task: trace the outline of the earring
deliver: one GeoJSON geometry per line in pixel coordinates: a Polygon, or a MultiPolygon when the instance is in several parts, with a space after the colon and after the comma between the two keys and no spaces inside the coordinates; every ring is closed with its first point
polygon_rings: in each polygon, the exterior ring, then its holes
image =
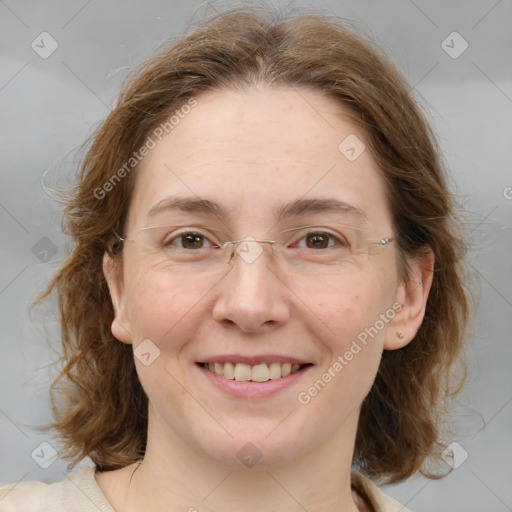
{"type": "Polygon", "coordinates": [[[401,339],[405,338],[404,337],[404,333],[401,331],[397,331],[396,333],[398,338],[401,339]]]}

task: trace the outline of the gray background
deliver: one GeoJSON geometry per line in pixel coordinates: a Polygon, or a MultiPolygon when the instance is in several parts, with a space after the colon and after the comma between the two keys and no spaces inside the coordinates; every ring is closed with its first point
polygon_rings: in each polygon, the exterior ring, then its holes
{"type": "MultiPolygon", "coordinates": [[[[44,338],[58,341],[55,312],[50,305],[30,316],[27,306],[64,257],[67,243],[60,231],[60,207],[44,189],[69,186],[76,167],[75,150],[109,111],[126,71],[149,55],[158,43],[184,31],[190,23],[235,2],[211,3],[166,1],[30,1],[0,0],[0,31],[1,49],[0,105],[4,128],[1,143],[2,175],[0,202],[2,265],[0,279],[1,324],[0,481],[61,480],[68,468],[60,458],[45,470],[39,466],[37,455],[50,449],[38,445],[46,441],[58,445],[33,427],[49,419],[48,386],[56,371],[49,365],[55,358],[44,338]],[[45,30],[59,43],[56,51],[44,60],[30,45],[45,30]]],[[[461,397],[461,405],[454,410],[459,433],[452,439],[468,452],[468,458],[446,478],[436,481],[415,477],[403,484],[384,489],[414,511],[512,511],[512,390],[510,337],[512,310],[511,262],[512,186],[510,126],[512,119],[512,78],[510,53],[512,49],[512,4],[510,0],[453,1],[399,0],[327,1],[292,4],[356,19],[361,28],[372,35],[409,80],[438,134],[467,220],[465,229],[476,247],[469,252],[476,273],[480,278],[479,298],[468,354],[471,365],[467,385],[461,397]],[[457,58],[452,58],[441,44],[455,30],[470,46],[457,58]]],[[[454,53],[462,48],[460,39],[448,40],[454,53]]],[[[47,38],[44,52],[51,47],[47,38]]]]}

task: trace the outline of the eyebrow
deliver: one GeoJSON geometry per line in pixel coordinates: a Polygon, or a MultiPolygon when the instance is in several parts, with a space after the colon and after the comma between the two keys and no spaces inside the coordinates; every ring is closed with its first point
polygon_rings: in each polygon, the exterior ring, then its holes
{"type": "MultiPolygon", "coordinates": [[[[285,204],[279,204],[273,208],[273,212],[276,222],[313,213],[323,212],[330,213],[339,213],[345,215],[354,217],[360,220],[367,220],[367,216],[364,211],[357,207],[339,199],[331,198],[313,198],[307,199],[301,198],[285,204]]],[[[203,213],[213,215],[223,221],[229,221],[231,216],[227,208],[220,203],[204,198],[190,196],[188,197],[175,197],[167,198],[159,202],[148,211],[147,217],[151,218],[163,212],[177,210],[187,212],[192,212],[203,213]]]]}
{"type": "Polygon", "coordinates": [[[277,221],[308,214],[320,212],[333,213],[340,213],[358,218],[362,220],[367,220],[367,216],[364,211],[359,208],[344,201],[333,198],[313,198],[309,199],[298,199],[292,202],[274,208],[274,214],[277,221]]]}

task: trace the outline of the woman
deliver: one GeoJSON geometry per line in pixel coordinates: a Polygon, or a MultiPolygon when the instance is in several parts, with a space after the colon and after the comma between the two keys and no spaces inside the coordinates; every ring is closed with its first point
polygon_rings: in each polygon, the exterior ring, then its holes
{"type": "Polygon", "coordinates": [[[247,7],[223,12],[165,49],[143,66],[124,88],[117,105],[96,132],[66,211],[66,229],[74,241],[74,249],[49,286],[59,296],[65,365],[53,388],[55,425],[71,464],[88,455],[96,465],[50,486],[36,481],[4,487],[3,510],[107,511],[220,510],[396,511],[405,509],[371,481],[401,482],[417,471],[435,477],[428,469],[442,449],[437,421],[464,338],[467,309],[458,239],[453,228],[453,209],[433,134],[399,73],[368,42],[328,17],[310,15],[282,18],[247,7]]]}

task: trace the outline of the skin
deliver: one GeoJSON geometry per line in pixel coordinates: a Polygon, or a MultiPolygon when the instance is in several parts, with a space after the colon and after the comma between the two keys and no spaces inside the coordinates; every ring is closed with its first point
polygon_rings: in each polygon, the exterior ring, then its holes
{"type": "MultiPolygon", "coordinates": [[[[411,279],[403,284],[399,278],[395,243],[369,258],[363,272],[307,279],[281,275],[274,265],[269,251],[249,265],[239,257],[225,274],[203,278],[149,262],[135,244],[125,243],[122,268],[118,268],[106,254],[103,264],[115,311],[112,333],[120,342],[137,345],[149,338],[161,353],[148,367],[135,358],[138,374],[149,399],[148,445],[144,460],[134,474],[135,466],[95,475],[99,485],[117,512],[148,510],[298,511],[365,511],[365,505],[350,489],[351,464],[361,404],[373,384],[383,349],[397,350],[412,340],[421,323],[432,278],[433,257],[431,251],[411,262],[411,279]],[[214,354],[287,354],[314,363],[312,369],[292,386],[266,399],[231,398],[216,388],[197,369],[196,362],[214,354]],[[314,383],[350,345],[365,328],[371,326],[396,302],[403,307],[355,357],[306,406],[299,403],[296,396],[314,383]],[[262,457],[252,469],[242,465],[236,454],[248,441],[256,446],[262,457]]],[[[248,237],[266,238],[274,224],[273,206],[300,198],[337,198],[363,209],[375,240],[393,234],[390,210],[386,202],[383,181],[368,149],[352,163],[337,148],[350,133],[364,141],[364,135],[342,115],[339,104],[315,90],[303,89],[256,87],[248,91],[214,90],[197,97],[198,105],[153,149],[140,165],[126,227],[128,237],[148,224],[147,211],[161,200],[176,194],[200,196],[223,204],[232,217],[219,227],[229,228],[232,240],[248,237]]],[[[311,224],[322,218],[318,213],[295,219],[291,225],[311,224]]],[[[190,216],[188,223],[197,226],[206,220],[190,216]]],[[[214,217],[208,217],[208,225],[220,222],[214,217]]]]}

